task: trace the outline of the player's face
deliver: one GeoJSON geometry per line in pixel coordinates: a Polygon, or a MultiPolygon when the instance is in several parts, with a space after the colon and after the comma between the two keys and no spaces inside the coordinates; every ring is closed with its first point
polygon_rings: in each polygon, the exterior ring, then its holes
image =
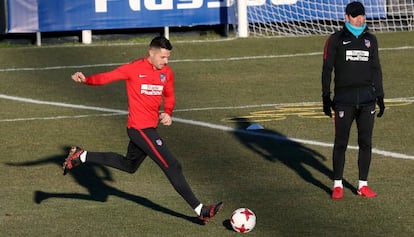
{"type": "Polygon", "coordinates": [[[352,25],[356,27],[361,27],[365,22],[365,15],[359,15],[355,17],[353,17],[350,15],[346,15],[346,20],[352,25]]]}
{"type": "Polygon", "coordinates": [[[168,64],[168,58],[169,58],[171,54],[171,50],[165,49],[163,48],[159,49],[155,48],[151,48],[149,51],[149,60],[153,65],[155,69],[161,70],[164,66],[168,64]]]}

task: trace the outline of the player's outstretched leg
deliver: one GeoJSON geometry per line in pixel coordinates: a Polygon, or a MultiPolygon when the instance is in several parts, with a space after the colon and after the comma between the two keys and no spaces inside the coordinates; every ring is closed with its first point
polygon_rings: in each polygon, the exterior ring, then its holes
{"type": "Polygon", "coordinates": [[[64,172],[63,171],[63,175],[65,175],[73,168],[80,165],[82,163],[80,159],[80,155],[85,151],[81,148],[76,146],[73,146],[70,150],[68,155],[64,162],[62,167],[64,172]]]}
{"type": "Polygon", "coordinates": [[[203,205],[200,215],[199,214],[198,218],[205,223],[207,223],[210,219],[211,218],[217,214],[220,210],[222,208],[223,204],[224,203],[220,202],[214,205],[207,205],[209,206],[203,205]]]}

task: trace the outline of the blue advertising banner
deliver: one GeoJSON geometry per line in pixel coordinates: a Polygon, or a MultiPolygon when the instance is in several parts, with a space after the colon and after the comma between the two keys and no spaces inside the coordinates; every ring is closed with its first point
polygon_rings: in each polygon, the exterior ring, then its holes
{"type": "Polygon", "coordinates": [[[15,1],[8,0],[6,5],[7,7],[7,32],[14,32],[18,33],[31,32],[37,32],[39,28],[38,19],[37,0],[13,0],[15,1]]]}
{"type": "Polygon", "coordinates": [[[159,27],[168,26],[185,26],[204,25],[227,24],[229,21],[229,15],[228,10],[233,9],[226,7],[224,1],[216,0],[94,0],[77,0],[79,1],[67,0],[52,1],[44,0],[38,0],[40,31],[56,31],[60,29],[80,30],[85,29],[99,29],[132,28],[159,27]]]}
{"type": "Polygon", "coordinates": [[[234,0],[75,0],[8,0],[8,13],[9,23],[8,32],[40,32],[61,31],[111,29],[141,28],[171,26],[185,26],[208,25],[227,24],[234,21],[234,7],[228,7],[234,4],[234,0]]]}
{"type": "MultiPolygon", "coordinates": [[[[236,0],[7,0],[7,33],[13,33],[91,30],[159,27],[191,26],[227,24],[236,23],[236,0]]],[[[317,20],[336,19],[343,19],[345,3],[350,1],[338,0],[247,0],[248,11],[265,10],[271,9],[273,17],[271,21],[317,20]]],[[[385,0],[367,0],[363,2],[367,9],[367,17],[385,18],[385,0]]],[[[255,21],[249,18],[250,23],[255,21]]]]}

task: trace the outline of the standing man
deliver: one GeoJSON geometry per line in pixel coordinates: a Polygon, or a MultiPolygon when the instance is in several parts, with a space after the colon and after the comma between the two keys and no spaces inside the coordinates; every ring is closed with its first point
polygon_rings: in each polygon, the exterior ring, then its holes
{"type": "Polygon", "coordinates": [[[184,176],[179,162],[171,153],[157,131],[158,122],[169,127],[172,123],[172,114],[175,103],[174,88],[174,75],[168,63],[172,48],[170,41],[162,36],[152,39],[147,56],[132,62],[120,66],[111,71],[92,75],[86,77],[82,72],[77,72],[72,75],[72,79],[76,82],[88,85],[98,86],[125,79],[128,101],[128,108],[127,133],[130,139],[126,156],[111,152],[98,152],[86,151],[79,147],[72,147],[63,164],[64,174],[75,167],[85,162],[89,162],[106,165],[130,173],[135,173],[143,161],[148,156],[158,165],[165,174],[174,188],[184,199],[196,213],[199,219],[206,223],[212,217],[218,213],[222,206],[222,202],[208,206],[202,204],[195,196],[184,176]],[[164,99],[164,112],[158,112],[164,99]]]}
{"type": "Polygon", "coordinates": [[[368,197],[374,197],[378,195],[368,186],[367,180],[371,161],[372,145],[372,135],[377,103],[379,107],[377,117],[381,117],[385,111],[382,78],[382,72],[378,52],[378,46],[376,37],[368,31],[365,21],[365,7],[359,2],[354,1],[347,5],[345,11],[345,26],[339,31],[334,33],[327,39],[324,49],[322,75],[322,86],[323,108],[325,115],[332,117],[331,107],[334,111],[335,129],[335,138],[333,152],[333,178],[334,182],[332,195],[332,199],[341,199],[343,195],[343,186],[342,182],[345,162],[345,154],[348,144],[350,129],[355,119],[358,132],[358,143],[359,149],[358,158],[359,180],[357,193],[361,196],[368,197]],[[330,96],[332,72],[334,69],[334,96],[332,101],[330,96]]]}

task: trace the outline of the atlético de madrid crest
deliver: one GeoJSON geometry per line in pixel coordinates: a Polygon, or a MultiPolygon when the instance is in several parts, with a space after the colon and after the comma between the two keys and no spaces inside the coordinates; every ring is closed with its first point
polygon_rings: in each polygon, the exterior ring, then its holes
{"type": "Polygon", "coordinates": [[[163,84],[166,80],[166,75],[163,73],[161,73],[160,76],[160,80],[163,84]]]}
{"type": "Polygon", "coordinates": [[[364,39],[365,45],[367,48],[370,48],[371,46],[370,40],[366,39],[364,39]]]}

